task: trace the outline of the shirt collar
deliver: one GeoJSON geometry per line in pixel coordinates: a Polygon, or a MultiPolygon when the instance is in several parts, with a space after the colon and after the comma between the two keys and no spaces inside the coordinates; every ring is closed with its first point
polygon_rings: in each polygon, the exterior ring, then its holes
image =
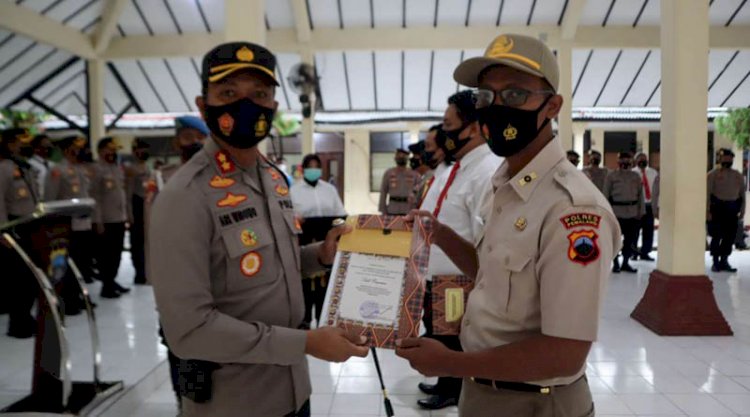
{"type": "Polygon", "coordinates": [[[483,158],[491,152],[489,145],[483,144],[469,152],[460,160],[460,164],[459,171],[463,171],[469,167],[473,166],[483,158]]]}
{"type": "Polygon", "coordinates": [[[566,156],[559,139],[555,138],[550,142],[522,169],[512,178],[508,178],[508,164],[507,159],[503,163],[493,178],[493,184],[497,189],[507,184],[515,191],[518,196],[527,201],[538,185],[541,179],[563,160],[566,156]]]}
{"type": "Polygon", "coordinates": [[[235,175],[241,172],[240,169],[231,157],[228,152],[222,150],[214,140],[208,138],[205,142],[203,150],[207,155],[209,160],[217,173],[222,177],[235,175]]]}

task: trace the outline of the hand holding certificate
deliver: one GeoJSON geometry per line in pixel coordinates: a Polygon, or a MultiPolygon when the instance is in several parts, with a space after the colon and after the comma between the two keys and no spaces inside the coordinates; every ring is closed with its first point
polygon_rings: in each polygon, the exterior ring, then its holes
{"type": "Polygon", "coordinates": [[[370,345],[376,347],[394,348],[396,339],[418,336],[424,292],[424,282],[429,254],[429,221],[416,221],[412,229],[401,217],[375,216],[357,216],[348,220],[355,230],[341,237],[322,316],[326,325],[340,327],[367,337],[370,345]]]}

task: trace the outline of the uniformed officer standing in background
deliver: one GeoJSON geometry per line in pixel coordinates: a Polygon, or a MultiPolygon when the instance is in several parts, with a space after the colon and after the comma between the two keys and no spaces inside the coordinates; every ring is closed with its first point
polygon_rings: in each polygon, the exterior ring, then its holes
{"type": "Polygon", "coordinates": [[[461,329],[461,342],[465,353],[451,351],[435,340],[423,338],[402,340],[396,353],[409,360],[412,367],[427,375],[448,375],[465,378],[459,407],[460,415],[468,417],[511,417],[594,416],[594,407],[585,374],[587,353],[597,337],[600,307],[609,274],[609,264],[619,245],[617,222],[606,200],[585,177],[568,162],[560,141],[552,132],[551,120],[558,115],[564,98],[556,94],[559,72],[554,53],[538,39],[519,35],[505,35],[497,38],[487,49],[484,57],[467,60],[456,69],[454,77],[460,84],[478,88],[479,125],[493,152],[507,159],[491,179],[495,195],[487,206],[488,221],[482,237],[476,241],[467,241],[439,222],[435,225],[434,241],[467,276],[475,277],[475,287],[470,294],[461,329]]]}
{"type": "Polygon", "coordinates": [[[134,284],[139,285],[146,285],[145,258],[145,212],[146,186],[151,175],[151,170],[147,163],[150,156],[149,149],[151,145],[140,139],[136,139],[132,145],[132,152],[135,162],[125,167],[126,183],[126,197],[130,237],[131,257],[135,271],[134,284]]]}
{"type": "Polygon", "coordinates": [[[409,152],[404,149],[398,149],[395,154],[395,161],[397,166],[389,169],[384,173],[380,190],[379,211],[385,215],[405,215],[410,209],[409,200],[415,185],[419,178],[418,174],[407,167],[409,152]]]}
{"type": "Polygon", "coordinates": [[[583,170],[584,174],[589,178],[600,191],[603,191],[604,187],[604,183],[609,171],[606,167],[600,167],[602,160],[601,153],[595,150],[589,150],[589,164],[583,170]]]}
{"type": "Polygon", "coordinates": [[[102,282],[101,297],[106,298],[119,298],[121,294],[131,291],[121,286],[115,281],[120,265],[124,242],[125,224],[127,217],[127,209],[123,168],[119,165],[117,152],[120,148],[111,137],[101,139],[97,146],[99,159],[93,166],[93,173],[90,186],[90,195],[96,202],[93,218],[95,230],[98,236],[99,248],[97,259],[97,266],[99,270],[99,277],[102,282]]]}
{"type": "Polygon", "coordinates": [[[347,228],[333,228],[324,242],[300,248],[297,242],[300,227],[296,221],[285,176],[259,153],[257,144],[268,136],[276,108],[276,59],[266,48],[250,43],[221,44],[204,56],[202,67],[202,96],[195,101],[211,131],[211,140],[174,175],[155,201],[149,233],[150,255],[150,273],[161,321],[170,347],[179,358],[209,362],[212,369],[210,398],[198,398],[195,392],[183,392],[182,416],[309,416],[311,389],[306,354],[326,360],[343,361],[354,355],[364,357],[368,352],[359,336],[347,335],[340,328],[324,327],[313,330],[298,329],[305,318],[301,278],[332,263],[336,249],[336,240],[347,228]]]}
{"type": "MultiPolygon", "coordinates": [[[[654,228],[653,195],[655,180],[658,175],[658,171],[649,166],[649,161],[647,155],[643,152],[636,154],[635,161],[637,166],[632,169],[641,177],[645,206],[645,213],[640,222],[639,229],[642,243],[637,256],[644,261],[655,261],[649,254],[653,249],[654,228]]],[[[636,243],[638,239],[636,236],[636,243]]]]}
{"type": "Polygon", "coordinates": [[[424,177],[428,177],[421,188],[417,207],[420,208],[429,192],[437,179],[442,177],[449,169],[452,164],[453,158],[446,155],[443,149],[445,141],[445,134],[442,129],[442,123],[431,127],[425,140],[425,152],[423,156],[427,164],[431,167],[431,171],[424,177]]]}
{"type": "Polygon", "coordinates": [[[53,147],[51,140],[47,135],[42,134],[34,137],[31,143],[31,147],[33,150],[33,155],[28,159],[28,163],[36,170],[37,174],[35,180],[37,183],[37,188],[40,192],[39,197],[41,201],[47,201],[45,194],[45,182],[48,174],[54,164],[50,159],[52,153],[53,147]]]}
{"type": "Polygon", "coordinates": [[[719,166],[708,173],[707,178],[707,205],[708,209],[707,218],[709,222],[709,233],[712,237],[710,249],[713,259],[712,272],[737,272],[728,262],[728,258],[731,253],[735,238],[739,219],[744,217],[745,209],[745,183],[742,175],[739,171],[732,169],[735,154],[730,149],[720,149],[719,154],[719,166]]]}
{"type": "MultiPolygon", "coordinates": [[[[29,145],[33,137],[24,129],[9,129],[0,132],[0,224],[32,214],[39,200],[36,185],[36,171],[21,157],[21,147],[29,145]]],[[[31,338],[36,330],[36,323],[30,312],[38,291],[38,285],[34,276],[15,250],[11,249],[4,239],[0,236],[0,267],[2,271],[3,297],[8,304],[9,319],[7,335],[16,338],[31,338]]],[[[18,226],[12,233],[21,247],[28,251],[31,246],[30,233],[22,226],[18,226]]]]}
{"type": "MultiPolygon", "coordinates": [[[[495,172],[502,162],[489,148],[479,129],[475,97],[471,91],[465,90],[452,95],[448,100],[448,106],[444,114],[443,127],[446,138],[444,145],[444,152],[456,161],[450,170],[436,179],[422,205],[422,210],[427,210],[443,224],[450,228],[459,236],[468,241],[477,241],[481,235],[485,224],[485,219],[482,212],[483,205],[491,194],[492,185],[489,180],[491,173],[495,172]]],[[[461,343],[457,335],[434,335],[431,310],[433,297],[432,284],[435,276],[462,275],[461,271],[438,247],[433,245],[429,262],[425,296],[425,318],[426,336],[436,338],[447,347],[454,350],[461,350],[461,343]]],[[[457,404],[461,392],[462,378],[440,377],[436,385],[420,384],[419,388],[423,392],[431,396],[427,399],[419,400],[417,404],[428,409],[440,409],[457,404]]]]}
{"type": "Polygon", "coordinates": [[[620,168],[609,173],[605,180],[603,193],[610,203],[619,223],[623,237],[622,251],[623,261],[621,267],[617,257],[614,258],[612,272],[618,273],[622,271],[636,274],[637,270],[629,265],[630,258],[637,253],[637,241],[640,222],[645,213],[645,204],[641,179],[640,175],[632,171],[632,155],[627,152],[620,152],[618,162],[620,168]]]}

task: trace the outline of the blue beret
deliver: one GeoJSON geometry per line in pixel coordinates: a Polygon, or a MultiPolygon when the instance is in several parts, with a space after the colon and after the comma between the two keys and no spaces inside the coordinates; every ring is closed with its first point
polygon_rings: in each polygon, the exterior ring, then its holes
{"type": "Polygon", "coordinates": [[[210,132],[206,124],[201,118],[193,116],[183,116],[175,118],[175,126],[177,130],[184,128],[190,128],[195,129],[199,131],[203,134],[207,136],[211,133],[210,132]]]}

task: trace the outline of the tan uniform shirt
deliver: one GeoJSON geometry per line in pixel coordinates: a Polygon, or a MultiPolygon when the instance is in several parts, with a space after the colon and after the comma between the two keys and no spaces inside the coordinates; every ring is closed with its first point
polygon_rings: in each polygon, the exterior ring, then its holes
{"type": "Polygon", "coordinates": [[[298,242],[299,229],[285,178],[269,163],[260,160],[257,167],[241,169],[209,139],[202,151],[197,154],[174,175],[155,201],[149,230],[151,278],[162,323],[169,345],[179,358],[213,361],[222,366],[213,373],[213,398],[209,403],[197,404],[184,399],[182,416],[281,416],[299,409],[310,396],[311,390],[305,353],[306,332],[298,329],[304,318],[304,305],[300,271],[310,274],[322,269],[317,260],[318,245],[309,245],[300,249],[298,242]]]}
{"type": "Polygon", "coordinates": [[[397,215],[407,214],[411,206],[410,197],[412,197],[413,189],[420,176],[415,172],[405,168],[394,167],[385,172],[383,178],[380,192],[379,211],[384,214],[397,215]]]}
{"type": "Polygon", "coordinates": [[[708,173],[707,180],[707,185],[708,207],[710,207],[711,195],[720,200],[728,202],[741,201],[741,216],[744,216],[745,210],[745,183],[743,175],[739,171],[729,168],[716,168],[708,173]]]}
{"type": "Polygon", "coordinates": [[[30,167],[21,169],[14,161],[8,159],[0,160],[0,224],[9,221],[11,217],[19,217],[28,215],[34,212],[38,199],[38,193],[36,189],[36,171],[30,167]]]}
{"type": "Polygon", "coordinates": [[[589,166],[584,168],[583,172],[594,184],[601,192],[604,188],[604,183],[607,176],[609,172],[609,169],[605,168],[589,166]]]}
{"type": "Polygon", "coordinates": [[[609,173],[606,178],[604,188],[602,192],[610,203],[617,218],[627,219],[640,218],[645,215],[646,211],[642,184],[642,180],[639,174],[629,170],[618,169],[609,173]]]}
{"type": "Polygon", "coordinates": [[[93,219],[94,223],[100,224],[107,223],[121,223],[127,221],[127,204],[126,204],[124,175],[122,167],[116,164],[110,164],[103,161],[99,161],[93,165],[94,173],[92,177],[89,191],[90,195],[97,203],[94,212],[93,219]]]}
{"type": "MultiPolygon", "coordinates": [[[[494,196],[486,207],[489,218],[478,246],[479,268],[474,289],[470,294],[460,336],[463,349],[469,352],[490,349],[539,335],[589,341],[596,341],[600,309],[610,271],[610,263],[620,247],[620,229],[608,203],[591,182],[568,161],[558,139],[554,139],[520,172],[512,178],[508,178],[508,164],[504,163],[493,177],[494,196]]],[[[538,385],[562,385],[570,383],[581,377],[586,365],[573,376],[542,381],[526,381],[538,385]]]]}

